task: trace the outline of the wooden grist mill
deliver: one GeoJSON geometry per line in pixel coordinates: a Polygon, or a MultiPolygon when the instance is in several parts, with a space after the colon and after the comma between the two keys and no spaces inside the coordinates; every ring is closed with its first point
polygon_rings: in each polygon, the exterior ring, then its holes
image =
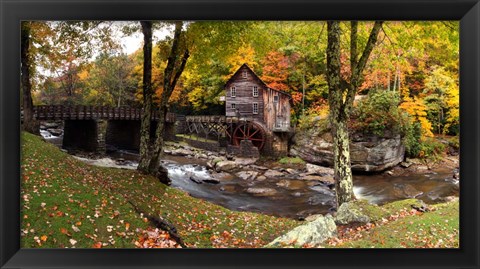
{"type": "Polygon", "coordinates": [[[221,96],[221,101],[225,101],[225,115],[201,116],[186,116],[185,120],[186,122],[185,130],[187,133],[194,134],[201,137],[227,141],[227,147],[235,154],[240,154],[242,145],[252,145],[261,153],[272,155],[283,155],[287,153],[288,149],[288,135],[291,130],[290,125],[290,112],[292,99],[290,95],[284,92],[269,87],[244,63],[232,76],[225,84],[225,96],[221,96]]]}

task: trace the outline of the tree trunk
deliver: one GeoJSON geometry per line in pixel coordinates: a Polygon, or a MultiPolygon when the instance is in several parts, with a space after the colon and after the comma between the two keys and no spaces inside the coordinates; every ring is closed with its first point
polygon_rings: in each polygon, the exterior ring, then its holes
{"type": "Polygon", "coordinates": [[[143,111],[141,121],[140,155],[140,161],[137,169],[145,173],[149,173],[149,165],[151,157],[150,124],[151,126],[152,98],[153,93],[152,89],[152,21],[142,21],[141,23],[144,40],[143,52],[144,56],[143,71],[143,111]]]}
{"type": "Polygon", "coordinates": [[[336,127],[333,130],[334,154],[334,173],[335,185],[337,196],[337,206],[354,199],[353,186],[353,181],[351,167],[349,144],[349,135],[347,125],[347,121],[346,117],[338,117],[337,119],[333,119],[333,124],[331,125],[336,127]]]}
{"type": "MultiPolygon", "coordinates": [[[[346,112],[346,107],[343,101],[344,91],[341,84],[341,80],[340,71],[341,67],[340,56],[340,26],[338,21],[328,22],[327,69],[327,73],[329,88],[330,122],[332,127],[334,162],[334,176],[336,188],[337,207],[343,203],[350,201],[353,197],[353,189],[352,176],[350,164],[349,139],[347,126],[348,116],[346,112]]],[[[356,46],[352,44],[351,59],[354,67],[357,55],[356,46]]]]}
{"type": "MultiPolygon", "coordinates": [[[[162,183],[169,184],[171,183],[166,169],[161,166],[160,156],[163,150],[164,138],[163,138],[165,127],[165,118],[168,111],[168,103],[178,80],[184,69],[189,55],[188,49],[185,51],[180,61],[178,61],[180,54],[179,50],[181,34],[183,23],[179,20],[175,25],[174,37],[171,50],[165,70],[164,75],[164,81],[163,90],[160,101],[159,114],[159,118],[157,124],[155,143],[148,147],[148,154],[144,156],[149,157],[143,161],[141,169],[139,163],[139,169],[153,175],[157,176],[162,183]]],[[[147,131],[142,128],[142,134],[142,138],[147,135],[143,131],[147,131]]]]}
{"type": "Polygon", "coordinates": [[[23,114],[23,130],[35,134],[39,134],[39,126],[38,122],[34,119],[33,102],[31,92],[32,85],[30,79],[30,71],[31,65],[29,52],[30,42],[30,34],[31,34],[29,22],[22,22],[21,29],[21,82],[22,92],[23,114]]]}
{"type": "Polygon", "coordinates": [[[174,37],[171,50],[164,73],[164,86],[160,102],[159,115],[159,119],[157,123],[156,136],[156,140],[152,150],[149,168],[150,173],[156,175],[163,183],[168,184],[170,183],[170,179],[168,179],[168,173],[161,165],[160,156],[162,152],[164,144],[165,118],[168,111],[168,102],[175,88],[177,82],[185,67],[189,54],[188,50],[185,51],[179,64],[177,59],[179,58],[180,54],[179,50],[181,34],[183,23],[180,21],[176,21],[175,28],[174,37]]]}
{"type": "Polygon", "coordinates": [[[155,144],[153,146],[150,158],[149,167],[148,166],[149,173],[155,175],[163,183],[168,185],[172,182],[168,177],[168,171],[161,165],[161,161],[160,156],[162,152],[164,144],[164,137],[163,137],[165,129],[165,118],[168,111],[167,107],[166,102],[162,102],[160,106],[159,113],[159,117],[155,134],[156,136],[155,144]]]}
{"type": "Polygon", "coordinates": [[[351,21],[350,49],[350,66],[351,74],[349,83],[341,77],[341,65],[340,56],[341,52],[340,43],[340,22],[336,21],[327,21],[328,32],[327,57],[327,78],[329,89],[329,99],[330,112],[329,116],[333,138],[334,162],[334,175],[336,191],[337,208],[343,203],[350,201],[354,198],[349,145],[349,138],[348,127],[349,115],[358,87],[361,83],[362,77],[362,73],[366,65],[369,56],[375,44],[382,22],[376,22],[370,34],[369,38],[362,54],[359,59],[357,48],[357,40],[358,22],[351,21]]]}

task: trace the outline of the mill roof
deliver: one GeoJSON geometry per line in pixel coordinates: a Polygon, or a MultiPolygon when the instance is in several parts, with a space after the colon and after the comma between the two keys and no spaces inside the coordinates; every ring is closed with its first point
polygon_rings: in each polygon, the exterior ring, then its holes
{"type": "Polygon", "coordinates": [[[276,89],[270,87],[261,80],[251,68],[245,63],[237,69],[237,70],[229,79],[225,84],[226,85],[228,85],[238,74],[243,67],[246,67],[249,72],[253,75],[253,78],[259,82],[267,88],[277,92],[283,94],[287,96],[291,99],[292,98],[291,95],[283,91],[276,89]]]}

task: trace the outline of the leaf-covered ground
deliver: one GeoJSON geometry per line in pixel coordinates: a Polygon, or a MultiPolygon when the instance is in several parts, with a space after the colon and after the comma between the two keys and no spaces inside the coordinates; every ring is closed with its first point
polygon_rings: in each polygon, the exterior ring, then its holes
{"type": "MultiPolygon", "coordinates": [[[[235,212],[199,199],[194,198],[182,191],[163,185],[154,177],[143,175],[136,171],[92,166],[79,161],[38,137],[27,133],[22,133],[22,179],[21,198],[22,212],[21,243],[23,248],[113,248],[136,248],[179,247],[169,234],[152,226],[146,217],[136,210],[155,216],[159,216],[173,224],[188,247],[261,247],[301,223],[293,220],[245,212],[235,212]]],[[[360,226],[338,226],[338,237],[325,242],[323,247],[347,248],[423,248],[450,248],[459,246],[459,201],[432,206],[430,211],[425,213],[412,209],[411,205],[415,200],[404,200],[378,207],[359,201],[361,208],[372,218],[372,223],[360,226]]]]}
{"type": "MultiPolygon", "coordinates": [[[[430,206],[428,211],[424,212],[414,209],[410,205],[414,199],[410,199],[389,204],[377,208],[374,213],[374,222],[359,226],[348,225],[338,227],[338,237],[330,239],[325,243],[324,247],[349,248],[459,248],[459,203],[458,199],[447,203],[430,206]]],[[[373,205],[369,208],[375,208],[373,205]]]]}
{"type": "Polygon", "coordinates": [[[22,149],[21,216],[22,220],[21,231],[21,245],[25,248],[100,248],[107,247],[124,248],[147,247],[179,247],[168,234],[153,227],[145,216],[136,212],[131,202],[142,211],[151,215],[161,216],[176,227],[179,234],[189,247],[260,247],[299,224],[298,221],[245,212],[235,212],[199,199],[191,197],[185,192],[164,186],[154,177],[143,175],[136,171],[92,166],[77,160],[36,136],[22,132],[22,149]]]}

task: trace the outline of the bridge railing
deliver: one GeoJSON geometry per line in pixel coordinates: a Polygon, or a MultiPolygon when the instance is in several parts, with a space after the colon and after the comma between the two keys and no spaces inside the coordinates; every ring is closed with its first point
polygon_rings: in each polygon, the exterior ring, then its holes
{"type": "MultiPolygon", "coordinates": [[[[66,120],[64,119],[77,120],[101,119],[114,120],[141,120],[143,109],[139,108],[125,107],[92,106],[86,106],[80,105],[74,106],[52,105],[42,105],[38,106],[34,106],[34,115],[37,120],[66,120]]],[[[176,118],[175,113],[167,113],[165,120],[168,122],[175,122],[176,118]]],[[[152,120],[158,120],[159,116],[158,110],[153,113],[152,120]]]]}
{"type": "Polygon", "coordinates": [[[197,116],[186,116],[186,122],[210,123],[230,123],[247,122],[254,121],[254,119],[252,118],[223,116],[224,115],[199,115],[197,116]]]}

